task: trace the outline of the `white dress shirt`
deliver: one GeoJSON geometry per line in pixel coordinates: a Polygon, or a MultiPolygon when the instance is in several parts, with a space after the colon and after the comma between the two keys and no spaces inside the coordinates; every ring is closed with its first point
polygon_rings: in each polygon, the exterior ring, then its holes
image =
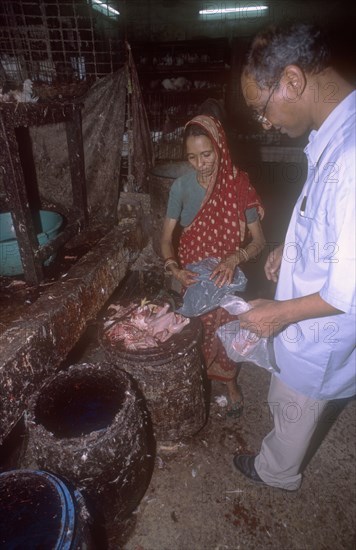
{"type": "Polygon", "coordinates": [[[355,370],[356,366],[355,347],[355,232],[356,136],[356,90],[335,107],[318,131],[312,131],[305,150],[308,160],[308,172],[307,179],[293,212],[287,233],[276,294],[276,300],[285,300],[318,293],[324,301],[343,312],[337,315],[305,320],[289,326],[274,339],[274,349],[277,363],[280,370],[279,377],[285,384],[303,394],[320,400],[349,397],[355,394],[355,370]]]}

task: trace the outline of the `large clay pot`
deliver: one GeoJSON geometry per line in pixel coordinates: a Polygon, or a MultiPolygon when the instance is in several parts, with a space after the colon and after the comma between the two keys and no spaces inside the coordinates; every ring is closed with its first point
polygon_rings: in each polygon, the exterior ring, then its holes
{"type": "Polygon", "coordinates": [[[72,365],[67,371],[61,371],[49,380],[45,384],[29,403],[28,414],[28,442],[24,464],[52,471],[65,477],[80,489],[95,514],[102,516],[103,521],[124,519],[137,507],[149,484],[153,463],[149,416],[143,399],[135,383],[128,374],[108,363],[72,365]]]}

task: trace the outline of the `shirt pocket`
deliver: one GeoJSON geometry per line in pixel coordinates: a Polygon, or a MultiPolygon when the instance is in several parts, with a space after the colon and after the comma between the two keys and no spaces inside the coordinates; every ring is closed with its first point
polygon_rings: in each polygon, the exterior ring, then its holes
{"type": "Polygon", "coordinates": [[[298,221],[302,224],[304,219],[306,222],[309,220],[311,221],[315,219],[317,214],[317,208],[314,202],[310,196],[305,195],[299,205],[298,210],[298,221]]]}
{"type": "Polygon", "coordinates": [[[296,219],[295,236],[297,245],[299,245],[301,250],[301,254],[305,253],[307,248],[314,239],[315,241],[315,236],[318,232],[318,205],[308,196],[304,196],[300,203],[298,205],[296,215],[296,219]]]}

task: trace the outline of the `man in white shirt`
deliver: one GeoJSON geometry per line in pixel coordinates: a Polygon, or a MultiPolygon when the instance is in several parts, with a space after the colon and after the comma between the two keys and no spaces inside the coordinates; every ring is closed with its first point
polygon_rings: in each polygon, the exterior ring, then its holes
{"type": "Polygon", "coordinates": [[[312,437],[328,401],[355,396],[355,191],[356,169],[356,91],[331,65],[329,51],[321,31],[311,25],[299,23],[262,32],[253,41],[242,76],[242,89],[247,104],[266,130],[273,128],[292,137],[297,137],[309,131],[309,142],[305,150],[308,161],[307,179],[293,212],[284,244],[269,254],[265,268],[267,279],[277,282],[275,300],[255,300],[250,303],[254,308],[239,317],[241,327],[253,330],[262,336],[273,336],[275,359],[280,371],[272,376],[268,400],[274,420],[274,428],[264,439],[259,453],[255,456],[235,455],[234,462],[235,468],[256,484],[272,486],[287,490],[297,490],[300,486],[302,477],[301,466],[312,437]]]}

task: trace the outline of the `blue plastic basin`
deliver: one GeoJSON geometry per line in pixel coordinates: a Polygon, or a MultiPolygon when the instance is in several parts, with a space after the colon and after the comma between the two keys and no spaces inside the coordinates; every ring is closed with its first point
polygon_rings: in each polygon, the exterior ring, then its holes
{"type": "MultiPolygon", "coordinates": [[[[23,268],[17,239],[11,213],[7,212],[0,214],[0,276],[13,276],[23,274],[23,268]]],[[[42,210],[34,215],[35,221],[35,226],[38,232],[37,239],[39,244],[43,245],[57,236],[63,222],[63,218],[59,213],[42,210]]],[[[54,254],[43,263],[47,265],[54,260],[56,254],[54,254]]]]}
{"type": "Polygon", "coordinates": [[[9,550],[23,549],[30,550],[69,550],[89,548],[93,548],[89,527],[85,522],[90,520],[83,498],[80,492],[69,487],[66,481],[49,472],[38,470],[18,469],[0,473],[0,547],[9,550]]]}

